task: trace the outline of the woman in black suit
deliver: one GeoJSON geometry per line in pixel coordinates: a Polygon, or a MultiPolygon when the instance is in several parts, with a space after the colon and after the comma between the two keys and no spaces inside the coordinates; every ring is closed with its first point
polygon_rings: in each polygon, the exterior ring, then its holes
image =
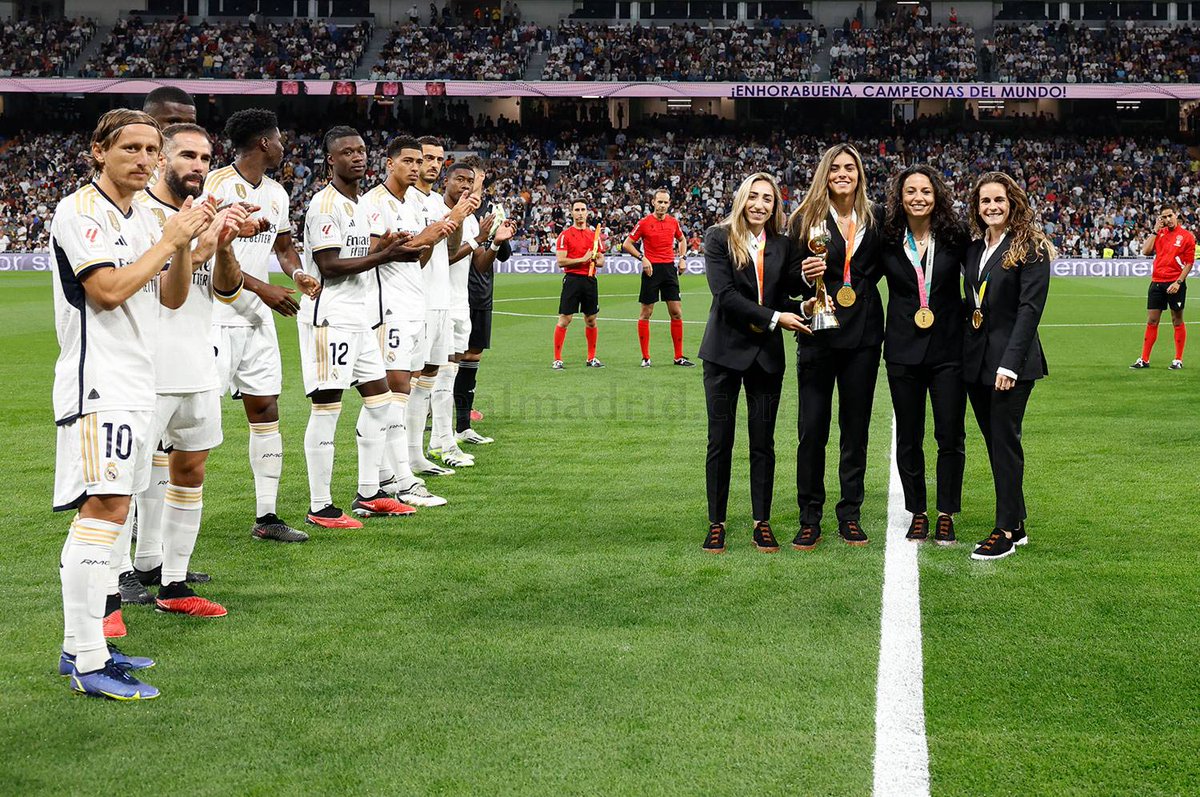
{"type": "Polygon", "coordinates": [[[704,242],[705,269],[713,300],[701,347],[708,422],[706,481],[710,527],[702,549],[717,554],[725,549],[725,526],[738,395],[744,386],[746,392],[750,455],[751,498],[754,519],[753,542],[761,552],[777,552],[778,546],[769,524],[774,478],[774,431],[785,367],[782,330],[809,332],[788,296],[800,288],[800,259],[785,234],[779,187],[774,178],[763,172],[748,176],[734,195],[733,209],[725,221],[708,229],[704,242]]]}
{"type": "Polygon", "coordinates": [[[964,420],[966,399],[962,375],[962,299],[960,279],[967,235],[952,207],[949,191],[940,176],[928,165],[914,165],[899,173],[889,185],[881,263],[889,288],[883,353],[896,421],[896,458],[907,510],[913,514],[906,538],[918,542],[928,539],[930,525],[927,510],[924,449],[926,400],[932,404],[935,438],[938,445],[935,541],[946,546],[956,541],[952,516],[960,510],[965,454],[964,420]]]}
{"type": "Polygon", "coordinates": [[[1023,492],[1024,457],[1021,441],[1023,416],[1035,381],[1049,373],[1037,330],[1047,300],[1051,260],[1055,255],[1054,247],[1038,226],[1025,191],[1007,174],[992,171],[979,178],[970,197],[972,232],[983,237],[969,246],[964,265],[969,317],[963,345],[963,370],[967,393],[987,447],[995,484],[996,502],[995,529],[974,549],[972,559],[1002,559],[1027,541],[1024,526],[1026,511],[1023,492]]]}
{"type": "Polygon", "coordinates": [[[840,327],[800,337],[797,356],[800,410],[797,464],[797,496],[800,509],[800,529],[792,543],[797,550],[810,550],[819,543],[825,496],[825,452],[830,432],[833,392],[836,383],[839,401],[841,499],[836,506],[839,536],[850,545],[866,545],[869,540],[860,523],[870,421],[883,337],[883,312],[877,284],[881,277],[879,211],[868,199],[861,156],[850,144],[838,144],[826,150],[816,169],[811,187],[790,220],[790,237],[803,254],[809,251],[810,238],[818,228],[827,231],[829,239],[825,260],[811,255],[802,263],[805,275],[823,274],[827,289],[837,297],[835,314],[840,327]]]}

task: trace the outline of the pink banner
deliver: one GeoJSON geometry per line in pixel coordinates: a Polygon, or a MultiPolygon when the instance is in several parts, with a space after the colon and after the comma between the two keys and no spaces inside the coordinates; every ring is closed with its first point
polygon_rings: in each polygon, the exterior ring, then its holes
{"type": "MultiPolygon", "coordinates": [[[[1200,84],[1074,84],[1052,83],[1031,84],[985,83],[956,84],[922,83],[754,83],[680,82],[431,81],[335,81],[299,80],[308,96],[389,94],[412,96],[495,97],[734,98],[796,99],[813,98],[1032,100],[1037,99],[1200,99],[1200,84]]],[[[71,93],[144,94],[161,85],[177,86],[195,94],[271,95],[280,93],[278,81],[200,79],[0,78],[0,93],[71,93]]]]}

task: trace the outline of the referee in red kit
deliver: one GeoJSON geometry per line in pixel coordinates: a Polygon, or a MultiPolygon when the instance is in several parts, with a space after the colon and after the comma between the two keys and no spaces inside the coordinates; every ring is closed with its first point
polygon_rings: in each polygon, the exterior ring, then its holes
{"type": "Polygon", "coordinates": [[[677,220],[668,214],[671,198],[667,189],[658,189],[653,196],[653,213],[641,219],[623,243],[621,250],[641,260],[642,276],[639,297],[641,308],[638,324],[638,334],[642,355],[641,367],[651,367],[649,348],[650,323],[655,303],[661,298],[667,305],[675,356],[674,365],[685,367],[696,365],[683,355],[683,326],[679,277],[686,269],[686,238],[677,220]],[[637,249],[637,242],[642,242],[642,252],[637,249]]]}
{"type": "Polygon", "coordinates": [[[1163,310],[1170,309],[1175,341],[1175,357],[1168,368],[1179,371],[1183,366],[1182,360],[1186,338],[1184,311],[1187,290],[1186,281],[1195,260],[1196,243],[1193,234],[1179,226],[1176,208],[1168,206],[1160,210],[1155,233],[1147,238],[1143,246],[1143,255],[1154,255],[1152,278],[1148,293],[1147,307],[1148,311],[1142,354],[1130,367],[1134,369],[1149,368],[1151,353],[1158,335],[1158,326],[1163,310]]]}

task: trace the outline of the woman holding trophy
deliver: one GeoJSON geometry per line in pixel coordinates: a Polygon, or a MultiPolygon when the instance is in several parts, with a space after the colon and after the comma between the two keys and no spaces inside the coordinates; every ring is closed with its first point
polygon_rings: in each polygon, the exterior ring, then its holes
{"type": "MultiPolygon", "coordinates": [[[[715,554],[725,551],[725,529],[738,399],[744,388],[746,395],[750,461],[750,484],[753,515],[753,544],[762,552],[775,553],[779,547],[769,524],[774,482],[774,432],[786,362],[781,330],[810,334],[790,296],[800,292],[803,286],[800,270],[801,253],[783,232],[785,224],[780,191],[774,177],[760,172],[746,178],[734,195],[732,212],[723,222],[708,229],[704,241],[705,273],[714,298],[699,354],[702,361],[708,423],[706,486],[710,526],[702,549],[715,554]]],[[[812,299],[806,309],[811,314],[812,299]]]]}
{"type": "Polygon", "coordinates": [[[965,391],[962,379],[962,341],[964,326],[960,280],[967,239],[965,228],[954,213],[950,194],[942,178],[928,165],[912,165],[897,175],[889,185],[883,234],[881,266],[889,287],[883,354],[896,421],[896,460],[907,510],[913,515],[906,538],[920,543],[930,537],[926,490],[924,446],[927,395],[931,404],[937,445],[935,542],[946,546],[955,543],[953,515],[960,511],[965,455],[965,391]]]}
{"type": "Polygon", "coordinates": [[[795,245],[811,254],[802,264],[805,274],[824,273],[816,278],[817,310],[813,323],[814,335],[800,337],[797,356],[800,406],[797,466],[797,496],[800,509],[800,529],[792,544],[798,550],[810,550],[819,543],[825,498],[825,452],[830,433],[833,393],[836,384],[839,398],[840,466],[841,499],[836,508],[839,535],[849,545],[866,545],[869,540],[860,523],[870,419],[883,339],[883,310],[877,287],[881,274],[878,211],[867,198],[863,161],[853,145],[838,144],[825,151],[816,169],[812,184],[789,222],[789,234],[795,245]]]}
{"type": "Polygon", "coordinates": [[[963,370],[966,390],[987,447],[994,480],[996,500],[995,528],[973,551],[972,558],[986,560],[1004,558],[1027,541],[1023,487],[1024,454],[1021,441],[1023,417],[1035,382],[1049,373],[1037,329],[1047,299],[1054,246],[1039,227],[1025,191],[1007,174],[992,171],[979,178],[971,193],[969,213],[973,232],[981,237],[970,245],[965,256],[965,284],[969,299],[970,317],[963,343],[963,370]]]}

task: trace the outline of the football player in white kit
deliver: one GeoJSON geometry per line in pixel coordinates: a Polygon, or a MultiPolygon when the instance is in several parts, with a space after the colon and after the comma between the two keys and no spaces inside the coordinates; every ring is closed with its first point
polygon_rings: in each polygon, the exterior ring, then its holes
{"type": "Polygon", "coordinates": [[[175,310],[183,304],[190,288],[190,269],[160,272],[170,259],[191,260],[191,243],[213,220],[215,212],[210,203],[186,206],[160,229],[152,212],[133,199],[146,185],[158,161],[162,140],[157,121],[143,112],[116,108],[101,117],[92,137],[91,154],[96,166],[96,179],[66,197],[56,207],[50,231],[50,248],[54,261],[54,312],[60,352],[56,363],[53,399],[57,438],[54,509],[77,510],[60,559],[65,638],[58,668],[76,692],[122,700],[157,698],[159,691],[130,675],[155,664],[151,659],[127,656],[106,644],[103,623],[107,608],[120,606],[116,587],[121,547],[129,547],[131,497],[146,488],[156,441],[151,437],[155,399],[154,347],[160,303],[175,310]]]}
{"type": "Polygon", "coordinates": [[[330,183],[312,198],[305,217],[304,270],[321,281],[321,290],[315,297],[303,296],[297,321],[305,394],[312,400],[312,409],[304,441],[310,490],[310,511],[305,522],[327,528],[361,528],[362,524],[332,504],[331,487],[335,435],[343,391],[354,385],[364,400],[356,427],[358,452],[358,491],[351,508],[359,516],[412,514],[416,509],[389,496],[380,488],[379,477],[392,403],[376,328],[379,319],[376,268],[382,264],[407,258],[415,251],[405,245],[408,233],[394,233],[382,236],[372,245],[367,213],[360,207],[359,184],[367,169],[367,148],[360,134],[352,128],[338,125],[325,133],[324,147],[331,174],[330,183]]]}
{"type": "Polygon", "coordinates": [[[425,365],[425,308],[423,267],[428,266],[433,246],[454,232],[467,210],[467,205],[453,212],[444,220],[427,223],[424,203],[414,201],[407,190],[416,183],[423,157],[421,144],[412,136],[397,136],[387,144],[386,179],[365,194],[361,203],[370,222],[373,239],[391,232],[401,232],[413,235],[407,245],[422,252],[405,261],[385,263],[377,269],[380,317],[379,336],[394,406],[388,429],[386,450],[380,478],[383,489],[394,494],[398,500],[417,506],[436,506],[446,504],[445,499],[432,495],[413,473],[409,457],[406,422],[409,397],[413,375],[419,376],[425,365]]]}
{"type": "MultiPolygon", "coordinates": [[[[423,270],[426,308],[425,340],[425,365],[420,375],[413,383],[409,403],[407,423],[410,465],[417,474],[446,475],[454,473],[453,467],[464,467],[474,465],[474,458],[466,454],[444,456],[443,463],[452,467],[442,467],[430,461],[426,455],[424,445],[424,428],[431,409],[431,397],[438,379],[439,368],[450,363],[453,330],[449,312],[451,303],[449,269],[451,249],[456,252],[461,244],[461,227],[447,238],[434,245],[428,262],[423,270]]],[[[424,136],[417,140],[422,146],[422,161],[416,185],[409,187],[406,200],[424,204],[426,225],[444,219],[450,210],[442,196],[433,190],[445,162],[444,147],[436,137],[424,136]]],[[[436,442],[442,438],[442,429],[453,429],[452,393],[450,405],[440,402],[432,404],[433,418],[431,440],[436,442]]],[[[472,214],[478,206],[478,198],[471,194],[467,200],[472,214]]]]}
{"type": "Polygon", "coordinates": [[[272,311],[290,317],[300,311],[292,290],[269,282],[269,266],[272,254],[303,295],[315,296],[320,289],[319,281],[304,272],[292,238],[288,194],[268,173],[278,168],[285,152],[275,113],[262,109],[246,109],[230,115],[224,131],[237,155],[233,164],[214,170],[206,180],[205,191],[219,200],[221,206],[242,201],[259,207],[253,217],[268,220],[270,227],[252,237],[237,239],[232,246],[245,278],[245,293],[236,304],[217,306],[214,314],[213,337],[220,386],[241,400],[249,425],[249,460],[256,493],[255,520],[250,529],[254,539],[302,543],[308,535],[291,527],[277,515],[277,498],[283,464],[278,398],[282,388],[282,365],[272,311]]]}
{"type": "MultiPolygon", "coordinates": [[[[169,478],[161,501],[139,503],[139,533],[133,567],[143,585],[160,584],[155,603],[160,612],[219,618],[227,613],[223,606],[197,595],[185,582],[188,563],[200,528],[205,467],[209,451],[222,441],[220,390],[212,348],[209,343],[214,301],[227,304],[235,303],[241,292],[243,277],[230,245],[240,232],[253,236],[270,223],[264,219],[249,221],[250,206],[235,204],[222,211],[208,231],[198,238],[192,257],[190,287],[188,298],[180,309],[161,308],[155,350],[157,401],[152,435],[168,453],[169,478]]],[[[150,188],[137,194],[137,200],[148,208],[162,226],[188,199],[199,200],[211,161],[212,149],[207,132],[197,125],[184,123],[166,127],[158,180],[150,188]]]]}

